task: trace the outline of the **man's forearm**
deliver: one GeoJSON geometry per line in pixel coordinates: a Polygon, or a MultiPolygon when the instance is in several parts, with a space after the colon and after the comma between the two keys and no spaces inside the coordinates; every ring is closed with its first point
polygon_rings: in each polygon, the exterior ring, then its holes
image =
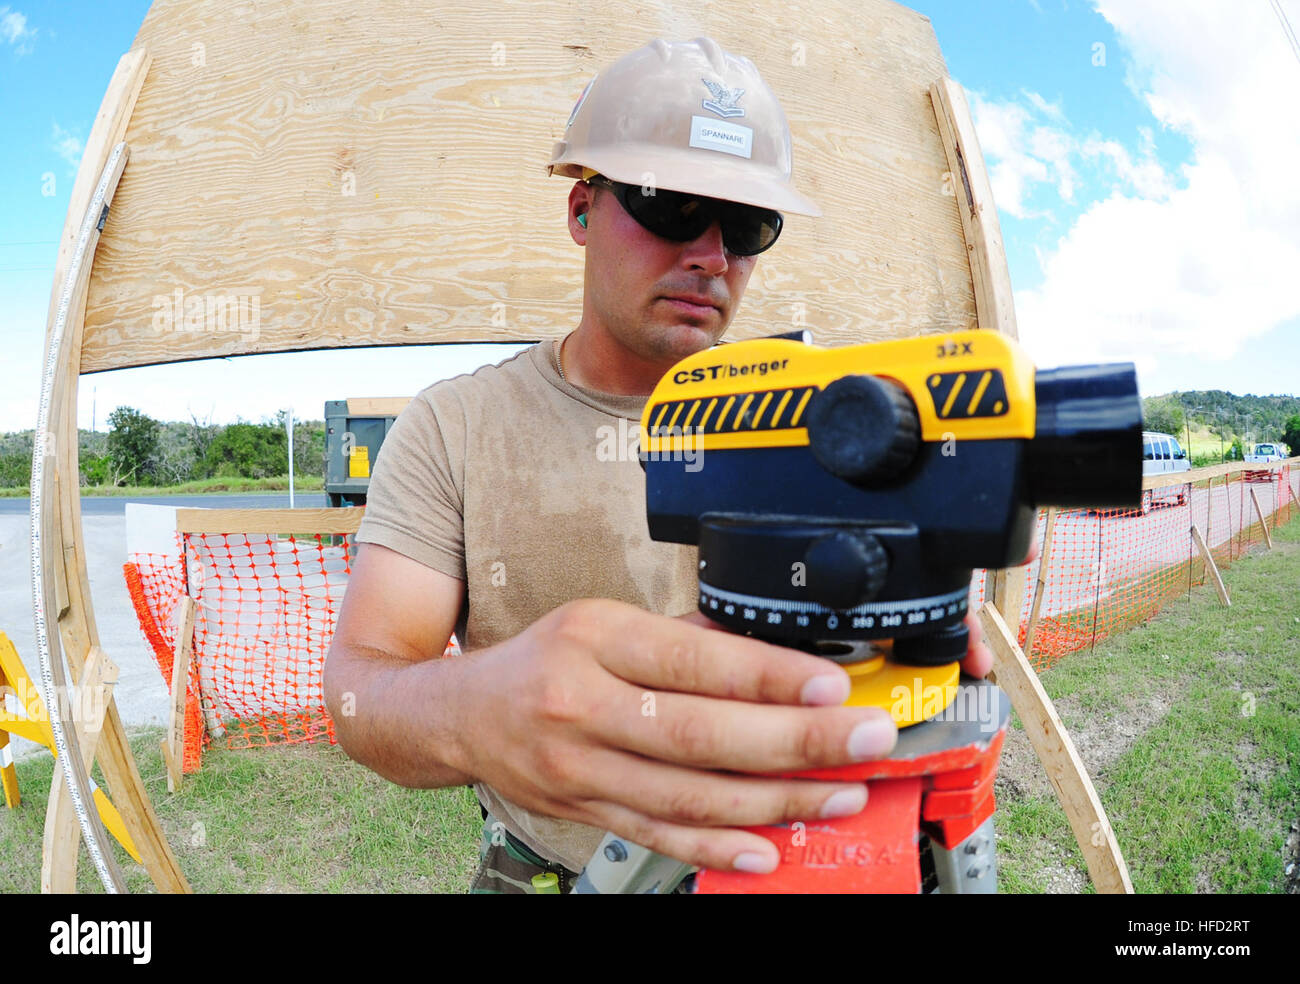
{"type": "Polygon", "coordinates": [[[458,759],[456,732],[450,717],[461,672],[460,660],[439,659],[411,662],[373,648],[344,646],[330,652],[325,669],[324,690],[340,745],[351,758],[397,784],[415,788],[434,788],[471,783],[475,780],[452,764],[458,759]]]}

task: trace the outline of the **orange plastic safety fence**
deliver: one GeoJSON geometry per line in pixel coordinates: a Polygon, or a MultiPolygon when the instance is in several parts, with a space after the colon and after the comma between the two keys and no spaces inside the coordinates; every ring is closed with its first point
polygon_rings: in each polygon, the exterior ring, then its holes
{"type": "MultiPolygon", "coordinates": [[[[171,688],[174,662],[176,626],[174,617],[177,602],[183,593],[179,572],[145,564],[151,584],[146,585],[139,564],[128,562],[123,567],[126,585],[141,627],[152,649],[166,685],[171,688]]],[[[192,773],[198,770],[201,761],[202,725],[196,679],[192,661],[187,681],[184,719],[182,773],[192,773]]]]}
{"type": "MultiPolygon", "coordinates": [[[[1205,581],[1207,568],[1191,533],[1193,525],[1200,531],[1218,568],[1222,569],[1264,540],[1264,521],[1271,528],[1288,523],[1296,514],[1300,468],[1293,463],[1270,471],[1240,472],[1153,491],[1149,505],[1135,510],[1063,510],[1056,513],[1050,546],[1043,541],[1046,513],[1040,513],[1038,527],[1039,559],[1029,566],[1026,590],[1017,628],[1022,646],[1026,642],[1039,581],[1042,552],[1049,558],[1042,598],[1028,656],[1035,668],[1047,668],[1068,653],[1092,646],[1095,642],[1149,620],[1171,600],[1205,581]]],[[[972,584],[972,605],[982,602],[985,571],[976,571],[972,584]]]]}
{"type": "MultiPolygon", "coordinates": [[[[198,767],[199,749],[216,741],[231,749],[335,739],[334,724],[325,706],[322,683],[324,663],[351,569],[354,548],[351,537],[256,534],[180,534],[177,555],[136,554],[124,568],[142,628],[166,681],[170,679],[176,628],[174,614],[177,601],[186,591],[196,602],[191,669],[194,717],[186,719],[186,772],[193,748],[194,768],[198,767]]],[[[443,655],[459,651],[453,635],[443,655]]]]}

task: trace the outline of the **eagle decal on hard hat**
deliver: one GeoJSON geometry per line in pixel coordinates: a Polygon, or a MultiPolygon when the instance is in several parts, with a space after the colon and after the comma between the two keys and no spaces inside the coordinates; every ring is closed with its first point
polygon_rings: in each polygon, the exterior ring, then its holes
{"type": "Polygon", "coordinates": [[[708,89],[712,96],[712,100],[702,100],[702,107],[724,118],[736,117],[745,115],[745,110],[735,104],[744,93],[744,89],[729,89],[723,85],[708,79],[701,79],[708,89]]]}

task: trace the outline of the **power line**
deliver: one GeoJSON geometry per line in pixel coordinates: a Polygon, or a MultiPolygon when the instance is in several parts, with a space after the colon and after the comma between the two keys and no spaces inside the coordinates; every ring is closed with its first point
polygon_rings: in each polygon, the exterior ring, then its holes
{"type": "Polygon", "coordinates": [[[1298,61],[1300,61],[1300,44],[1282,8],[1279,0],[1271,0],[1271,4],[1280,21],[1282,28],[1293,51],[1298,61]]]}

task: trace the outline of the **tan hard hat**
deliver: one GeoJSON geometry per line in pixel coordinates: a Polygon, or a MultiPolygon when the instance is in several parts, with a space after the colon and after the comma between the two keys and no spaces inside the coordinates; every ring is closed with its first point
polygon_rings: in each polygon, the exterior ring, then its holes
{"type": "Polygon", "coordinates": [[[789,127],[778,100],[749,59],[727,53],[714,40],[704,37],[687,42],[655,41],[622,57],[588,82],[573,109],[562,140],[555,143],[547,173],[583,179],[597,172],[612,180],[745,203],[804,215],[821,216],[820,209],[791,185],[792,151],[789,127]]]}

